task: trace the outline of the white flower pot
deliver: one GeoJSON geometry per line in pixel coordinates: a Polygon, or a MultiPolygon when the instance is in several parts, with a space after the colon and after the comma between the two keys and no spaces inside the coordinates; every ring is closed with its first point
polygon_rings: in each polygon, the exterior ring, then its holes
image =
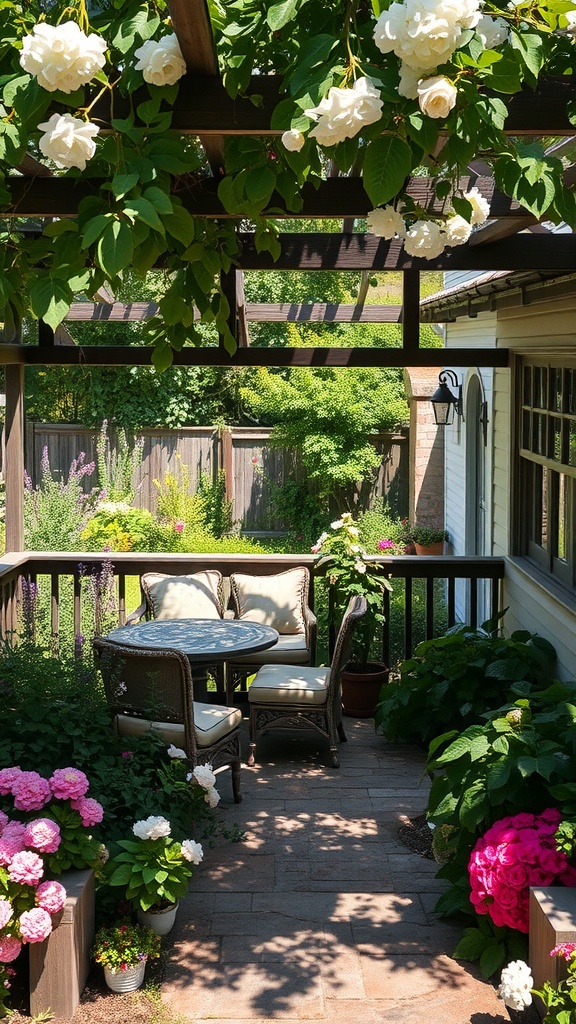
{"type": "Polygon", "coordinates": [[[174,924],[179,903],[178,902],[158,911],[152,910],[145,911],[140,908],[137,911],[137,918],[139,923],[143,925],[147,925],[152,929],[154,933],[160,936],[165,936],[170,932],[174,924]]]}
{"type": "Polygon", "coordinates": [[[104,965],[104,972],[105,980],[108,986],[112,991],[120,993],[134,991],[142,985],[144,978],[146,962],[142,961],[136,965],[125,970],[112,970],[104,965]]]}

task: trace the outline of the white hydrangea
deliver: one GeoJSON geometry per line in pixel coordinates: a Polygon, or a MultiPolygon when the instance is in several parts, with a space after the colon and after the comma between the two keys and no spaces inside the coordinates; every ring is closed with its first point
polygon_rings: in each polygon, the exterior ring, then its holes
{"type": "Polygon", "coordinates": [[[169,836],[171,831],[171,826],[169,821],[162,816],[150,816],[146,819],[135,822],[132,829],[135,836],[143,840],[150,839],[155,840],[159,838],[169,836]]]}
{"type": "Polygon", "coordinates": [[[203,764],[194,768],[192,775],[197,783],[204,788],[209,789],[215,785],[216,777],[211,764],[203,764]]]}
{"type": "Polygon", "coordinates": [[[444,226],[444,230],[446,237],[446,244],[450,246],[457,246],[466,243],[469,239],[472,232],[472,225],[462,216],[457,214],[448,218],[444,226]]]}
{"type": "Polygon", "coordinates": [[[197,865],[199,865],[203,858],[203,848],[201,844],[193,840],[184,840],[181,844],[181,852],[184,859],[197,865]]]}
{"type": "Polygon", "coordinates": [[[576,41],[576,9],[565,12],[565,17],[567,22],[566,31],[569,35],[573,37],[573,41],[576,41]]]}
{"type": "Polygon", "coordinates": [[[398,94],[409,99],[418,99],[418,84],[421,78],[421,72],[412,68],[407,64],[401,62],[400,71],[400,79],[398,87],[398,94]]]}
{"type": "Polygon", "coordinates": [[[534,984],[532,975],[528,964],[521,960],[517,960],[509,963],[501,972],[501,979],[497,994],[507,1006],[515,1010],[523,1010],[532,1003],[532,995],[530,991],[534,984]]]}
{"type": "Polygon", "coordinates": [[[41,87],[50,92],[58,90],[68,94],[90,82],[105,63],[106,41],[94,32],[87,36],[80,28],[76,22],[68,21],[55,26],[43,22],[34,26],[32,34],[23,37],[20,64],[24,70],[35,77],[41,87]]]}
{"type": "Polygon", "coordinates": [[[157,86],[174,85],[186,72],[186,66],[176,34],[165,35],[158,41],[148,40],[134,52],[134,56],[139,59],[135,70],[142,70],[144,81],[157,86]]]}
{"type": "Polygon", "coordinates": [[[99,127],[94,124],[72,116],[68,113],[60,114],[54,113],[49,120],[38,125],[38,129],[44,133],[39,139],[39,147],[43,155],[52,160],[58,167],[85,169],[87,161],[93,157],[96,149],[95,138],[99,131],[99,127]]]}
{"type": "Polygon", "coordinates": [[[290,129],[285,131],[281,137],[281,141],[286,150],[293,152],[299,152],[303,147],[306,141],[305,137],[301,132],[296,129],[290,129]]]}
{"type": "Polygon", "coordinates": [[[467,192],[463,193],[463,197],[472,205],[472,213],[470,221],[472,226],[483,224],[488,218],[490,211],[490,206],[488,202],[482,195],[476,186],[467,192]]]}
{"type": "Polygon", "coordinates": [[[306,109],[304,114],[318,122],[309,134],[322,146],[334,146],[345,139],[354,137],[362,128],[379,120],[383,104],[380,93],[371,80],[365,77],[359,77],[351,88],[331,87],[327,95],[317,107],[306,109]]]}
{"type": "Polygon", "coordinates": [[[449,59],[457,47],[463,28],[474,27],[480,16],[480,0],[406,0],[402,3],[394,1],[387,10],[383,11],[377,21],[374,33],[375,43],[383,53],[394,52],[402,62],[417,70],[428,73],[449,59]]]}
{"type": "Polygon", "coordinates": [[[445,250],[446,238],[445,234],[436,222],[428,220],[417,222],[410,227],[405,236],[404,247],[407,254],[414,257],[421,257],[427,259],[432,259],[440,255],[445,250]]]}
{"type": "Polygon", "coordinates": [[[125,512],[129,511],[131,507],[128,502],[121,501],[115,502],[103,500],[97,503],[96,508],[97,511],[102,511],[114,514],[118,512],[125,512]]]}
{"type": "Polygon", "coordinates": [[[217,806],[220,801],[220,795],[218,791],[213,787],[205,790],[204,800],[212,810],[217,806]]]}
{"type": "Polygon", "coordinates": [[[457,89],[449,79],[444,76],[435,76],[428,78],[423,78],[418,83],[417,90],[420,109],[425,115],[435,119],[446,118],[455,105],[457,98],[457,89]]]}
{"type": "Polygon", "coordinates": [[[406,227],[404,220],[394,207],[390,205],[389,206],[377,208],[369,212],[367,216],[367,226],[368,232],[387,239],[391,239],[397,236],[403,237],[406,227]]]}
{"type": "Polygon", "coordinates": [[[507,41],[509,36],[509,25],[504,19],[483,14],[475,28],[476,33],[481,39],[486,49],[495,49],[507,41]]]}
{"type": "Polygon", "coordinates": [[[175,759],[181,759],[183,760],[187,758],[186,752],[181,748],[176,747],[175,745],[171,744],[167,749],[167,753],[170,758],[175,759]]]}

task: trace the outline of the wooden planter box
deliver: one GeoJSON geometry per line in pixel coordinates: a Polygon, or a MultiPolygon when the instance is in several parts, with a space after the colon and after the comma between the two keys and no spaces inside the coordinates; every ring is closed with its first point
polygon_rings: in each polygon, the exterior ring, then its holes
{"type": "MultiPolygon", "coordinates": [[[[562,957],[550,957],[550,950],[559,943],[568,942],[576,942],[576,888],[557,886],[530,889],[530,904],[529,961],[535,988],[542,988],[544,982],[548,981],[554,986],[567,975],[565,962],[562,957]]],[[[545,1015],[545,1007],[541,1000],[536,997],[535,1002],[541,1017],[545,1015]]]]}

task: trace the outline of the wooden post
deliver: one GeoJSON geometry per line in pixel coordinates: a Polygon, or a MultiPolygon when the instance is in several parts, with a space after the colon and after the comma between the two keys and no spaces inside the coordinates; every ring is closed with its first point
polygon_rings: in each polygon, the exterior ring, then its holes
{"type": "Polygon", "coordinates": [[[6,365],[5,370],[6,404],[5,417],[5,460],[4,473],[6,492],[6,536],[5,543],[6,551],[22,551],[24,547],[23,514],[24,462],[23,398],[24,394],[24,368],[20,365],[6,365]]]}

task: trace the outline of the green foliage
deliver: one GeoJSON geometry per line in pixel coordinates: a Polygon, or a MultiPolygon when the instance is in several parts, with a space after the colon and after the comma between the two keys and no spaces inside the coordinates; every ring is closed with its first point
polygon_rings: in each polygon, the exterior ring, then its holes
{"type": "Polygon", "coordinates": [[[544,982],[542,989],[534,989],[533,992],[541,998],[547,1011],[542,1019],[542,1024],[573,1024],[576,1012],[576,963],[574,943],[561,943],[550,952],[566,961],[566,977],[561,977],[558,983],[555,987],[549,981],[544,982]]]}
{"type": "Polygon", "coordinates": [[[379,497],[374,500],[372,508],[361,512],[358,518],[359,538],[360,542],[367,552],[371,554],[386,554],[379,549],[379,541],[388,539],[400,547],[403,543],[404,539],[405,524],[399,517],[394,515],[384,498],[379,497]]]}
{"type": "Polygon", "coordinates": [[[181,532],[185,529],[202,529],[205,525],[204,501],[200,495],[191,495],[190,490],[190,470],[182,461],[181,455],[177,452],[175,456],[176,460],[176,473],[166,472],[161,481],[154,479],[154,484],[157,490],[157,515],[160,523],[176,528],[176,532],[181,532]]]}
{"type": "Polygon", "coordinates": [[[310,485],[290,478],[281,485],[270,482],[271,492],[271,509],[273,516],[277,516],[289,529],[290,535],[287,541],[287,550],[300,550],[309,552],[310,548],[320,534],[329,514],[327,502],[311,492],[310,485]]]}
{"type": "Polygon", "coordinates": [[[555,654],[551,645],[542,638],[524,631],[515,632],[508,638],[486,630],[491,624],[486,624],[478,630],[461,624],[450,629],[444,636],[419,643],[413,657],[402,662],[399,679],[391,681],[382,696],[375,718],[377,731],[392,740],[404,739],[427,744],[435,737],[451,730],[459,731],[479,721],[484,713],[529,694],[535,688],[541,689],[552,676],[555,654]]]}
{"type": "Polygon", "coordinates": [[[149,552],[161,550],[160,542],[163,533],[153,515],[147,510],[129,506],[122,502],[101,502],[81,534],[81,540],[86,551],[138,551],[149,552]]]}
{"type": "Polygon", "coordinates": [[[448,533],[445,529],[428,527],[423,526],[421,527],[407,527],[407,536],[414,542],[424,547],[434,544],[449,541],[448,533]]]}
{"type": "Polygon", "coordinates": [[[453,954],[454,958],[469,961],[479,961],[480,972],[483,978],[488,979],[493,975],[506,963],[512,960],[525,959],[528,951],[528,945],[526,936],[514,930],[504,927],[497,927],[488,916],[477,916],[477,926],[466,928],[453,954]]]}
{"type": "Polygon", "coordinates": [[[72,461],[66,481],[55,479],[50,468],[47,448],[44,448],[41,466],[41,479],[38,486],[34,487],[30,478],[26,474],[24,494],[24,537],[26,547],[30,550],[68,551],[81,549],[80,536],[94,506],[97,495],[96,487],[88,493],[84,490],[83,479],[94,471],[94,463],[84,463],[84,452],[72,461]]]}
{"type": "Polygon", "coordinates": [[[134,497],[133,476],[141,462],[144,438],[136,438],[133,445],[129,444],[125,430],[120,427],[117,432],[117,447],[112,447],[108,434],[108,421],[104,419],[96,443],[98,477],[100,486],[107,501],[112,502],[124,502],[131,503],[134,497]]]}
{"type": "Polygon", "coordinates": [[[107,883],[113,887],[121,887],[133,908],[148,911],[152,907],[162,908],[175,903],[187,893],[189,881],[193,874],[193,869],[189,860],[183,856],[181,844],[169,835],[161,835],[155,838],[120,839],[117,844],[121,851],[109,863],[107,871],[107,883]]]}
{"type": "Polygon", "coordinates": [[[226,473],[221,469],[214,480],[206,473],[201,473],[198,485],[197,494],[202,502],[204,524],[207,530],[217,538],[222,538],[231,534],[233,529],[232,510],[233,503],[226,498],[226,473]]]}

